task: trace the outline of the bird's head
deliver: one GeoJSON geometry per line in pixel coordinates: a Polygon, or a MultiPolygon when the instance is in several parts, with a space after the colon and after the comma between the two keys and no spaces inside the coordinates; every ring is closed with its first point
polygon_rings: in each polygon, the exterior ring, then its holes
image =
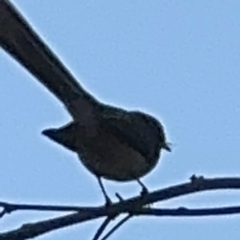
{"type": "Polygon", "coordinates": [[[138,126],[138,130],[142,130],[141,131],[139,135],[143,140],[145,147],[148,146],[148,148],[150,155],[157,157],[159,156],[161,150],[163,149],[169,152],[171,152],[171,146],[170,148],[171,143],[167,142],[165,133],[163,125],[154,117],[148,114],[138,111],[133,111],[130,113],[134,115],[133,119],[135,127],[137,124],[138,126]]]}

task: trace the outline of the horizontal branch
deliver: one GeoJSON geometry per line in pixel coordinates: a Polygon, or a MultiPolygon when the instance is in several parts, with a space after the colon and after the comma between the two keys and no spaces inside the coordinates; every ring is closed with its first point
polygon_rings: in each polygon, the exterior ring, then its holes
{"type": "Polygon", "coordinates": [[[160,217],[166,216],[185,217],[209,216],[224,215],[236,214],[240,214],[240,206],[231,206],[233,207],[204,208],[198,209],[200,208],[193,209],[182,207],[174,209],[167,209],[149,208],[145,208],[138,210],[134,211],[134,215],[149,216],[155,216],[157,217],[162,216],[160,217]]]}
{"type": "MultiPolygon", "coordinates": [[[[108,207],[103,206],[97,207],[84,207],[77,213],[70,214],[65,216],[55,218],[30,224],[26,224],[18,229],[8,232],[0,234],[0,240],[10,239],[14,240],[29,239],[57,229],[65,227],[78,223],[84,222],[106,216],[117,216],[123,213],[133,213],[137,215],[143,215],[169,216],[180,216],[181,211],[190,216],[186,209],[182,208],[174,211],[176,215],[167,215],[167,211],[164,215],[162,210],[156,208],[154,214],[154,209],[144,208],[142,207],[156,202],[168,200],[178,197],[200,192],[206,191],[230,189],[240,189],[240,178],[212,178],[206,179],[202,177],[197,177],[193,176],[190,182],[173,186],[152,192],[143,196],[134,197],[117,203],[115,203],[108,207]]],[[[201,209],[194,209],[196,215],[198,211],[202,211],[201,209]]],[[[198,212],[198,216],[202,215],[198,212]]],[[[228,214],[222,212],[221,214],[228,214]]],[[[167,210],[169,214],[169,210],[167,210]]],[[[230,208],[229,213],[230,215],[230,208]]]]}

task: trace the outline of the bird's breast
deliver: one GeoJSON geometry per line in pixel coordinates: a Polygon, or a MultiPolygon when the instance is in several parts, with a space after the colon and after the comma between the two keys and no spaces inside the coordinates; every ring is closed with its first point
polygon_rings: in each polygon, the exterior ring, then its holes
{"type": "Polygon", "coordinates": [[[143,176],[149,172],[156,164],[158,159],[150,162],[145,159],[143,155],[134,149],[127,145],[109,132],[107,132],[103,129],[99,129],[98,133],[90,139],[88,138],[83,138],[80,147],[78,148],[82,150],[78,152],[80,159],[87,169],[94,174],[101,177],[117,181],[129,181],[134,180],[143,176]]]}

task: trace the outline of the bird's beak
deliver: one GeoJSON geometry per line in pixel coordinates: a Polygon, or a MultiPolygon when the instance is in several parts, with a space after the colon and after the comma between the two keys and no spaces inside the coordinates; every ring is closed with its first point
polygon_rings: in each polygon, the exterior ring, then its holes
{"type": "Polygon", "coordinates": [[[171,152],[171,149],[169,145],[171,145],[169,143],[165,143],[162,147],[164,149],[169,152],[171,152]]]}

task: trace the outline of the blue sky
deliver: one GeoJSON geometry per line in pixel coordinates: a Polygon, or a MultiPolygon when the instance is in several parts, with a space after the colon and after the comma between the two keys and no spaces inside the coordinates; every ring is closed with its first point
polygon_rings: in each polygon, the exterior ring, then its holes
{"type": "MultiPolygon", "coordinates": [[[[150,190],[156,189],[184,182],[193,174],[209,177],[239,176],[240,170],[239,151],[240,133],[240,82],[240,2],[236,0],[226,1],[133,1],[123,0],[118,2],[109,0],[102,1],[76,0],[69,1],[13,0],[39,33],[80,81],[83,86],[104,102],[131,109],[135,108],[149,112],[159,118],[165,126],[168,138],[173,145],[173,153],[164,153],[157,168],[143,180],[150,190]]],[[[42,129],[64,125],[70,118],[56,98],[52,95],[21,67],[2,51],[0,51],[0,106],[1,120],[0,127],[1,157],[0,180],[1,200],[24,203],[98,205],[103,203],[102,195],[95,179],[78,161],[76,156],[40,135],[42,129]]],[[[239,216],[219,217],[199,218],[152,218],[142,217],[133,219],[113,235],[111,239],[151,239],[212,239],[239,239],[239,216]]],[[[208,207],[239,204],[239,194],[235,191],[198,194],[162,203],[158,206],[179,207],[208,207]]],[[[95,221],[47,234],[38,239],[46,240],[59,239],[91,239],[95,230],[101,221],[95,221]]],[[[22,222],[39,220],[55,215],[44,213],[18,213],[7,216],[1,220],[0,231],[18,227],[22,222]]],[[[125,197],[136,195],[140,189],[136,183],[119,184],[114,182],[105,181],[108,192],[113,198],[116,191],[125,197]]]]}

